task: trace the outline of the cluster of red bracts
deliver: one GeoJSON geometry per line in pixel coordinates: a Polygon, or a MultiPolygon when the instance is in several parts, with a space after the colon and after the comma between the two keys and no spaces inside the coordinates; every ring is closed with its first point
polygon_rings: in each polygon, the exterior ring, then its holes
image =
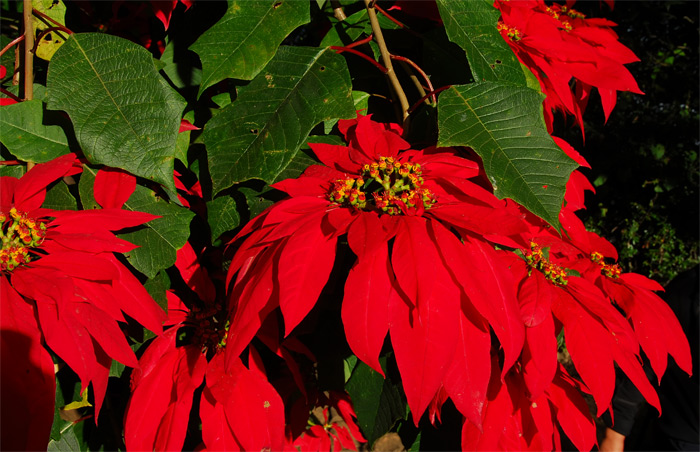
{"type": "MultiPolygon", "coordinates": [[[[0,281],[2,356],[14,365],[2,367],[3,428],[16,430],[18,443],[2,443],[9,449],[45,448],[53,416],[55,385],[53,364],[45,344],[79,375],[84,390],[92,383],[96,419],[105,393],[112,358],[132,368],[132,394],[125,417],[125,439],[128,450],[167,450],[183,448],[195,395],[200,389],[201,450],[351,450],[364,441],[346,394],[318,392],[306,386],[299,363],[316,359],[295,336],[295,329],[315,306],[333,268],[342,237],[356,259],[345,280],[341,311],[346,341],[357,358],[383,375],[379,357],[388,334],[415,424],[427,411],[434,422],[449,397],[463,416],[462,447],[466,450],[548,450],[560,448],[560,427],[579,450],[590,450],[595,442],[595,426],[581,392],[592,394],[599,415],[610,408],[617,364],[651,404],[659,409],[659,400],[639,361],[642,349],[659,379],[665,371],[669,354],[685,372],[692,372],[688,343],[670,308],[654,293],[662,287],[641,275],[620,272],[614,246],[585,228],[576,215],[591,184],[578,172],[571,174],[560,219],[562,234],[514,203],[495,198],[477,163],[455,149],[411,149],[397,125],[375,123],[368,115],[337,123],[348,145],[311,144],[320,164],[311,166],[299,178],[280,181],[273,187],[290,195],[250,221],[230,244],[234,253],[227,275],[210,275],[189,243],[178,251],[176,266],[196,301],[168,292],[168,319],[130,271],[113,254],[133,250],[133,245],[114,236],[114,231],[147,223],[155,216],[121,209],[137,184],[133,176],[104,168],[95,179],[95,198],[102,210],[60,211],[41,208],[48,184],[82,170],[72,154],[36,166],[20,179],[0,177],[0,230],[3,240],[0,281]],[[119,327],[126,314],[157,334],[138,361],[119,327]],[[271,381],[259,352],[251,343],[255,337],[289,369],[286,381],[271,381]],[[557,360],[562,335],[578,376],[571,376],[557,360]],[[283,402],[291,393],[302,394],[290,407],[283,402]],[[216,294],[215,279],[220,278],[226,294],[216,294]]],[[[570,7],[535,1],[495,3],[503,15],[499,29],[523,63],[532,70],[547,95],[545,113],[558,110],[574,115],[580,123],[591,88],[598,87],[606,115],[614,108],[616,91],[640,91],[622,64],[637,60],[616,38],[608,21],[584,18],[570,7]]],[[[554,138],[561,149],[583,166],[587,162],[562,139],[554,138]]],[[[160,2],[165,26],[175,2],[160,2]]],[[[202,196],[196,186],[188,194],[202,196]]]]}
{"type": "Polygon", "coordinates": [[[567,0],[566,5],[554,4],[549,6],[542,0],[529,0],[519,1],[495,0],[494,5],[502,14],[498,29],[521,62],[531,70],[538,80],[543,93],[547,96],[545,100],[545,118],[551,131],[553,110],[574,116],[583,133],[583,113],[590,97],[591,90],[595,87],[599,92],[606,120],[615,106],[618,91],[627,91],[642,94],[634,78],[623,64],[640,61],[631,50],[619,42],[617,34],[612,29],[616,24],[608,20],[599,18],[587,18],[573,8],[576,0],[567,0]],[[574,89],[569,85],[573,81],[574,89]]]}
{"type": "MultiPolygon", "coordinates": [[[[146,222],[154,217],[120,209],[135,187],[131,175],[103,169],[96,179],[95,198],[104,209],[89,211],[56,211],[41,208],[48,183],[80,170],[72,154],[35,167],[20,179],[2,178],[2,210],[7,220],[44,224],[45,236],[30,239],[30,261],[2,273],[3,353],[34,372],[29,380],[3,366],[3,398],[32,392],[35,404],[28,404],[24,427],[44,431],[50,428],[54,389],[52,364],[44,342],[79,374],[85,388],[92,383],[98,415],[112,358],[132,367],[132,394],[124,422],[127,449],[179,449],[184,444],[195,392],[203,387],[199,404],[203,449],[228,450],[346,447],[363,441],[346,396],[316,394],[305,386],[298,359],[316,360],[292,332],[315,305],[332,269],[341,236],[357,259],[346,278],[341,310],[347,343],[358,358],[383,375],[378,359],[388,333],[415,423],[427,409],[438,420],[442,404],[450,397],[464,417],[462,445],[466,449],[558,449],[559,425],[579,449],[589,450],[595,442],[595,428],[580,391],[592,394],[599,414],[608,409],[615,385],[615,363],[629,376],[649,402],[658,408],[659,401],[639,362],[642,347],[659,379],[664,373],[669,353],[689,374],[691,365],[687,341],[669,307],[653,292],[662,288],[641,275],[620,273],[613,245],[583,227],[575,214],[587,185],[571,181],[560,217],[563,235],[510,201],[497,200],[484,186],[477,164],[450,149],[411,150],[394,126],[386,126],[363,116],[338,124],[349,146],[311,145],[321,164],[309,167],[302,176],[274,185],[289,195],[250,222],[234,240],[235,250],[226,280],[227,300],[220,300],[211,278],[189,244],[178,251],[177,270],[199,300],[185,303],[174,293],[169,293],[168,329],[162,334],[163,314],[136,279],[112,254],[134,248],[110,232],[146,222]],[[338,181],[357,180],[368,164],[393,161],[400,167],[420,168],[420,188],[389,178],[391,189],[430,190],[430,199],[390,215],[375,204],[340,203],[333,195],[338,181]],[[119,328],[124,312],[159,334],[137,363],[119,328]],[[269,381],[258,351],[249,345],[255,336],[287,365],[292,386],[269,381]],[[292,413],[309,413],[325,406],[340,414],[343,426],[334,425],[322,408],[312,426],[293,427],[292,413]],[[573,378],[557,361],[558,338],[562,332],[578,376],[573,378]],[[283,405],[291,391],[303,394],[294,408],[283,405]],[[285,338],[279,337],[278,314],[284,321],[285,338]]],[[[385,190],[368,179],[362,190],[385,190]]],[[[569,146],[557,141],[574,159],[582,160],[569,146]]],[[[15,230],[3,225],[3,237],[15,230]]]]}
{"type": "MultiPolygon", "coordinates": [[[[415,424],[428,408],[433,419],[448,396],[464,415],[463,446],[466,450],[492,450],[507,448],[540,450],[559,448],[558,424],[580,450],[589,450],[595,442],[595,428],[579,390],[591,393],[599,415],[609,408],[615,384],[615,363],[626,373],[653,406],[659,407],[658,399],[640,364],[640,344],[658,375],[664,372],[668,353],[690,374],[690,350],[672,310],[652,291],[662,287],[638,274],[620,274],[615,249],[609,242],[586,230],[574,213],[589,184],[571,182],[560,218],[565,231],[562,235],[515,204],[497,199],[479,184],[478,165],[448,149],[411,150],[396,131],[363,117],[338,124],[349,146],[311,144],[312,149],[323,165],[310,166],[298,179],[285,180],[273,186],[289,195],[250,222],[233,242],[237,250],[229,270],[232,312],[226,355],[235,360],[253,338],[264,319],[280,309],[288,336],[313,308],[331,272],[342,235],[357,259],[347,276],[341,310],[346,340],[357,357],[383,375],[378,357],[388,333],[415,424]],[[339,204],[333,195],[337,181],[354,180],[366,166],[389,158],[400,163],[420,164],[424,187],[434,193],[436,202],[398,215],[386,215],[373,205],[339,204]],[[557,338],[563,331],[570,354],[580,378],[572,378],[557,361],[557,338]],[[491,330],[499,340],[492,342],[491,330]]],[[[563,148],[579,161],[581,157],[559,140],[563,148]]]]}
{"type": "Polygon", "coordinates": [[[129,196],[129,181],[133,179],[132,192],[135,185],[135,177],[119,172],[102,172],[95,180],[95,199],[103,208],[98,210],[62,211],[42,208],[48,185],[60,178],[80,173],[81,167],[74,154],[68,154],[47,163],[37,165],[21,178],[0,177],[0,211],[4,222],[31,225],[36,229],[29,238],[11,225],[2,227],[2,258],[12,259],[18,232],[26,256],[20,266],[3,264],[0,282],[2,297],[0,320],[3,359],[13,365],[2,365],[3,430],[16,432],[2,446],[8,449],[37,450],[46,447],[52,423],[55,392],[54,365],[44,343],[76,372],[82,383],[83,392],[92,383],[96,419],[99,413],[106,390],[112,359],[135,368],[138,362],[119,325],[126,314],[157,334],[162,334],[163,312],[132,273],[113,254],[134,250],[134,245],[115,236],[113,231],[140,225],[154,219],[153,215],[120,209],[129,196]]]}

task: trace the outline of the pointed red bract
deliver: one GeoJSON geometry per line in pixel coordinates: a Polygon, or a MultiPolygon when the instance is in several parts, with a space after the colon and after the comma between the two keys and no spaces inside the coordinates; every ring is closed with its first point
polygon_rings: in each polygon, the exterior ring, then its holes
{"type": "Polygon", "coordinates": [[[2,364],[0,368],[0,394],[2,401],[0,414],[1,446],[3,450],[40,450],[48,444],[53,419],[55,392],[54,367],[51,357],[43,346],[33,306],[21,298],[14,290],[4,276],[0,274],[0,345],[2,356],[2,364]]]}
{"type": "Polygon", "coordinates": [[[480,325],[476,325],[461,311],[459,315],[459,334],[455,352],[443,381],[445,390],[459,411],[473,424],[479,429],[482,430],[482,412],[486,399],[487,390],[490,378],[491,366],[490,361],[491,339],[488,327],[483,320],[480,325]]]}
{"type": "Polygon", "coordinates": [[[312,223],[294,233],[287,241],[279,257],[279,270],[277,275],[280,287],[279,293],[280,297],[279,304],[285,319],[285,335],[288,335],[312,308],[326,283],[335,258],[335,240],[330,240],[317,231],[318,226],[312,223]]]}
{"type": "Polygon", "coordinates": [[[587,404],[561,366],[560,371],[548,391],[548,395],[558,422],[561,426],[563,430],[570,439],[576,448],[581,451],[587,451],[591,450],[596,441],[596,430],[594,422],[590,415],[587,404]]]}
{"type": "Polygon", "coordinates": [[[0,177],[3,192],[0,216],[3,235],[3,246],[0,252],[0,269],[6,282],[37,309],[38,329],[49,347],[79,375],[83,390],[93,383],[95,415],[97,421],[106,390],[112,358],[128,366],[137,366],[137,360],[117,322],[125,322],[122,311],[156,332],[162,331],[163,312],[129,270],[111,252],[133,250],[133,245],[116,237],[111,231],[140,225],[156,216],[137,212],[127,212],[114,208],[101,210],[73,211],[41,209],[47,186],[62,177],[81,172],[74,154],[67,154],[49,162],[37,165],[18,180],[10,177],[0,177]]]}
{"type": "Polygon", "coordinates": [[[385,375],[379,363],[379,355],[389,328],[389,306],[388,301],[393,290],[394,291],[387,244],[383,242],[372,251],[364,253],[350,271],[345,284],[345,290],[341,312],[343,323],[345,327],[345,334],[348,344],[356,356],[376,371],[385,375]]]}
{"type": "Polygon", "coordinates": [[[94,189],[94,197],[96,202],[103,208],[113,208],[120,209],[133,193],[136,187],[136,177],[120,169],[106,167],[99,170],[95,176],[94,189]]]}
{"type": "Polygon", "coordinates": [[[443,266],[437,265],[431,282],[434,292],[429,298],[422,299],[419,306],[410,306],[404,297],[392,297],[390,308],[390,333],[398,367],[402,377],[404,389],[412,414],[414,422],[417,426],[420,418],[440,386],[447,369],[446,365],[454,354],[459,332],[459,291],[443,266]]]}

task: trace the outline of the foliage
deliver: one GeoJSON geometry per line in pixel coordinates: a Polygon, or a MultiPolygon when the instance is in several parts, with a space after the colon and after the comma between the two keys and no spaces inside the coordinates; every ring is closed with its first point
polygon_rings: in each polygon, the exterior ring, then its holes
{"type": "MultiPolygon", "coordinates": [[[[607,120],[621,92],[641,93],[626,65],[638,58],[618,40],[611,21],[587,17],[567,3],[464,1],[231,1],[35,2],[26,33],[19,36],[20,4],[4,2],[1,79],[0,254],[0,336],[2,343],[2,447],[8,449],[155,450],[357,450],[401,440],[409,449],[560,450],[563,434],[581,451],[595,445],[594,416],[609,410],[618,366],[657,409],[659,399],[640,362],[642,350],[660,380],[670,355],[684,371],[691,373],[690,349],[676,318],[656,293],[662,286],[640,274],[623,271],[617,257],[632,259],[643,246],[630,231],[620,252],[577,217],[593,184],[576,168],[590,165],[560,134],[557,117],[571,118],[591,136],[600,132],[582,119],[594,93],[607,120]],[[6,51],[35,39],[37,57],[16,66],[6,51]],[[565,346],[576,370],[570,373],[556,358],[565,346]],[[591,394],[596,408],[591,414],[582,395],[591,394]],[[15,68],[23,84],[12,84],[15,68]]],[[[669,243],[663,253],[686,255],[670,219],[653,210],[648,216],[669,243]]],[[[648,160],[671,166],[666,144],[654,142],[648,160]]],[[[648,181],[658,195],[674,191],[669,178],[648,181]]],[[[683,47],[659,56],[669,66],[686,56],[683,47]]],[[[630,217],[628,229],[645,227],[638,217],[630,217]]],[[[664,74],[648,70],[654,81],[664,74]]]]}

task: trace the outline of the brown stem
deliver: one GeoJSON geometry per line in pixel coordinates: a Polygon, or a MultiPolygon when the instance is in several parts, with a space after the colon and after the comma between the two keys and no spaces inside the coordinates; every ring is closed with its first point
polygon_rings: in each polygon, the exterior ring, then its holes
{"type": "Polygon", "coordinates": [[[34,46],[34,35],[32,9],[32,4],[31,0],[23,0],[23,13],[24,35],[25,36],[24,43],[24,100],[33,100],[33,81],[34,77],[33,62],[33,55],[32,50],[34,46]]]}
{"type": "Polygon", "coordinates": [[[339,1],[340,0],[331,0],[331,6],[333,9],[334,15],[338,21],[344,21],[347,17],[345,14],[343,9],[339,1]]]}
{"type": "Polygon", "coordinates": [[[434,96],[438,93],[442,91],[451,87],[453,85],[447,85],[432,91],[428,93],[422,98],[418,101],[409,109],[409,113],[413,112],[418,106],[430,96],[434,96]]]}
{"type": "MultiPolygon", "coordinates": [[[[425,90],[420,81],[412,69],[407,63],[403,61],[399,61],[402,68],[407,74],[409,78],[416,88],[418,92],[421,97],[425,96],[426,94],[425,90]]],[[[430,101],[426,100],[426,104],[430,104],[430,101]]],[[[391,59],[395,59],[393,54],[391,59]]]]}
{"type": "MultiPolygon", "coordinates": [[[[405,57],[397,55],[392,55],[392,59],[400,60],[406,70],[407,69],[407,72],[411,73],[407,68],[407,65],[409,65],[419,73],[423,78],[427,86],[429,91],[433,91],[434,88],[429,78],[425,72],[415,63],[411,60],[405,57]]],[[[418,84],[420,86],[419,91],[421,91],[421,95],[424,96],[425,92],[423,89],[422,85],[418,84]]],[[[434,104],[436,102],[436,98],[432,95],[431,100],[434,104]]],[[[415,78],[415,76],[412,77],[415,78]]]]}
{"type": "Polygon", "coordinates": [[[393,68],[391,60],[391,56],[386,45],[377,17],[372,0],[364,0],[370,21],[374,38],[380,48],[380,52],[384,66],[388,69],[386,73],[389,79],[394,92],[399,100],[401,107],[402,117],[405,127],[408,116],[408,110],[410,106],[404,91],[393,68]]]}
{"type": "Polygon", "coordinates": [[[0,88],[0,92],[4,94],[17,102],[22,102],[22,99],[3,88],[1,86],[0,88]]]}
{"type": "MultiPolygon", "coordinates": [[[[23,54],[23,50],[22,46],[15,46],[15,58],[13,75],[12,80],[12,84],[15,86],[19,86],[20,80],[21,54],[23,54]]],[[[22,39],[24,39],[24,35],[22,35],[22,39]]]]}

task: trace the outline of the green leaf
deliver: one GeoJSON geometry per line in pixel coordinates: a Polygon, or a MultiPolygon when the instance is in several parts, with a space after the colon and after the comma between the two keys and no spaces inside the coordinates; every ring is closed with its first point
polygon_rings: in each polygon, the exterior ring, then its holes
{"type": "Polygon", "coordinates": [[[493,7],[493,2],[488,0],[453,1],[447,0],[437,0],[439,11],[449,38],[465,50],[468,58],[472,74],[475,81],[505,81],[521,85],[526,85],[525,76],[516,57],[497,29],[497,23],[501,13],[493,7]]]}
{"type": "Polygon", "coordinates": [[[356,355],[351,355],[343,360],[344,383],[348,382],[356,365],[357,365],[358,359],[356,355]]]}
{"type": "MultiPolygon", "coordinates": [[[[0,55],[0,65],[3,65],[7,69],[14,67],[14,61],[15,57],[14,52],[8,51],[0,55]]],[[[12,42],[12,38],[9,37],[3,34],[4,35],[0,35],[0,47],[4,48],[12,42]]],[[[13,75],[13,71],[8,69],[5,76],[2,80],[10,79],[13,75]]],[[[2,97],[6,97],[3,93],[2,97]]],[[[22,4],[16,3],[20,5],[22,4]]]]}
{"type": "Polygon", "coordinates": [[[184,132],[179,133],[176,142],[176,146],[174,154],[175,159],[176,158],[187,165],[187,152],[189,148],[190,142],[191,131],[182,131],[184,132]]]}
{"type": "MultiPolygon", "coordinates": [[[[54,418],[50,436],[51,440],[58,441],[61,439],[63,434],[73,426],[72,422],[65,420],[60,416],[60,409],[73,401],[81,399],[80,392],[81,386],[78,377],[69,368],[63,367],[56,375],[56,393],[54,413],[54,418]]],[[[66,449],[57,449],[61,451],[66,449]]]]}
{"type": "Polygon", "coordinates": [[[359,38],[365,31],[371,28],[366,8],[363,8],[342,21],[331,19],[333,24],[320,43],[319,47],[336,46],[344,46],[353,42],[359,38]]]}
{"type": "MultiPolygon", "coordinates": [[[[378,373],[362,362],[359,361],[345,387],[351,398],[358,418],[358,423],[370,445],[377,439],[389,431],[397,420],[403,418],[406,405],[398,385],[393,383],[389,378],[385,379],[378,373]]],[[[386,369],[386,357],[380,357],[380,364],[386,369]]]]}
{"type": "Polygon", "coordinates": [[[268,186],[266,184],[260,192],[252,188],[246,187],[239,187],[238,191],[244,195],[249,211],[249,218],[254,218],[267,208],[273,204],[273,201],[265,198],[264,195],[273,190],[268,186]]]}
{"type": "Polygon", "coordinates": [[[500,198],[511,198],[555,227],[559,227],[558,215],[561,208],[566,185],[570,174],[577,166],[553,141],[545,126],[542,111],[543,95],[538,91],[514,85],[485,82],[459,86],[454,86],[440,94],[438,105],[438,125],[439,129],[438,146],[469,146],[482,158],[485,170],[493,186],[495,195],[500,198]]]}
{"type": "MultiPolygon", "coordinates": [[[[354,106],[356,111],[367,110],[369,102],[370,94],[362,91],[354,90],[353,89],[352,94],[354,106]]],[[[324,134],[330,134],[333,128],[338,121],[337,117],[336,119],[324,121],[324,134]]]]}
{"type": "Polygon", "coordinates": [[[284,38],[297,27],[310,21],[310,3],[295,0],[243,1],[234,0],[230,2],[227,12],[214,26],[202,34],[190,48],[198,54],[202,62],[203,72],[199,95],[207,88],[227,78],[250,80],[273,58],[278,47],[284,38]]]}
{"type": "Polygon", "coordinates": [[[323,143],[337,145],[345,145],[344,141],[339,137],[334,135],[321,135],[317,136],[309,136],[301,147],[299,151],[294,157],[287,166],[271,183],[275,183],[285,179],[299,177],[308,167],[320,163],[313,157],[313,153],[308,144],[311,143],[323,143]]]}
{"type": "Polygon", "coordinates": [[[94,198],[94,185],[97,169],[84,164],[78,185],[78,190],[83,210],[97,209],[101,208],[94,198]]]}
{"type": "Polygon", "coordinates": [[[86,423],[81,421],[77,423],[68,425],[58,440],[50,440],[46,450],[49,452],[72,452],[85,451],[89,450],[89,446],[84,440],[84,424],[86,423]]]}
{"type": "Polygon", "coordinates": [[[125,39],[105,34],[86,33],[73,35],[55,54],[49,66],[47,82],[49,108],[65,110],[73,122],[77,138],[87,159],[92,163],[115,167],[162,184],[172,197],[175,193],[173,174],[175,148],[184,102],[158,73],[152,57],[146,49],[125,39]]]}
{"type": "Polygon", "coordinates": [[[25,171],[25,165],[0,165],[0,176],[5,176],[14,177],[18,179],[24,175],[25,171]]]}
{"type": "Polygon", "coordinates": [[[77,210],[77,201],[70,192],[68,186],[62,181],[60,181],[47,190],[46,197],[42,207],[57,210],[77,210]]]}
{"type": "MultiPolygon", "coordinates": [[[[35,55],[45,60],[50,60],[57,49],[65,43],[68,33],[61,31],[52,31],[42,36],[36,43],[36,48],[35,55]]],[[[49,17],[62,25],[65,25],[65,19],[66,7],[62,0],[32,0],[32,8],[49,17]]],[[[36,14],[32,22],[36,38],[37,33],[52,27],[56,24],[36,14]]]]}
{"type": "Polygon", "coordinates": [[[26,162],[43,163],[70,152],[66,134],[60,126],[54,125],[44,125],[43,103],[39,100],[31,100],[2,107],[2,113],[0,117],[0,140],[8,149],[14,155],[19,159],[26,162]]]}
{"type": "Polygon", "coordinates": [[[169,42],[159,60],[164,64],[162,70],[175,87],[180,88],[185,88],[200,85],[202,76],[202,70],[197,67],[198,63],[196,54],[190,50],[182,49],[175,45],[175,41],[169,42]]]}
{"type": "Polygon", "coordinates": [[[209,224],[211,229],[211,239],[213,243],[220,235],[237,227],[240,222],[240,217],[238,213],[235,200],[229,196],[221,196],[207,203],[207,215],[209,224]]]}
{"type": "Polygon", "coordinates": [[[275,179],[272,183],[278,182],[282,180],[299,177],[310,165],[318,164],[318,162],[307,154],[308,153],[303,151],[297,153],[287,166],[275,179]]]}
{"type": "Polygon", "coordinates": [[[148,292],[149,294],[167,314],[168,310],[167,296],[166,293],[170,286],[170,279],[165,271],[161,271],[154,277],[149,279],[144,283],[144,287],[148,292]]]}
{"type": "Polygon", "coordinates": [[[213,194],[217,193],[236,183],[255,178],[271,182],[287,167],[313,127],[321,121],[336,118],[353,118],[355,114],[351,92],[350,77],[344,58],[331,50],[302,47],[281,47],[272,61],[248,86],[241,88],[238,99],[213,117],[204,128],[203,139],[207,147],[213,194]]]}
{"type": "Polygon", "coordinates": [[[120,234],[121,238],[140,246],[125,255],[130,263],[139,271],[149,278],[154,278],[160,270],[170,267],[175,263],[177,250],[184,246],[190,233],[189,225],[195,214],[187,209],[166,201],[156,196],[154,192],[138,184],[136,190],[124,205],[125,210],[144,212],[150,213],[162,217],[146,223],[140,230],[120,234]]]}

